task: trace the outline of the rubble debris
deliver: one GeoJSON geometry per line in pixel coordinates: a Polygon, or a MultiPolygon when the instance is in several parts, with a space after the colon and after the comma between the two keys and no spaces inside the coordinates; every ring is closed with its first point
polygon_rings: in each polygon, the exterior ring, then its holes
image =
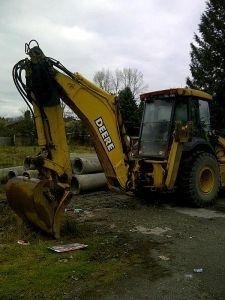
{"type": "Polygon", "coordinates": [[[81,249],[88,247],[88,245],[84,244],[77,243],[74,243],[70,244],[56,246],[48,247],[48,249],[52,250],[52,251],[60,253],[76,250],[81,249]]]}
{"type": "Polygon", "coordinates": [[[163,255],[161,255],[158,257],[162,260],[166,261],[170,260],[170,258],[163,255]]]}
{"type": "Polygon", "coordinates": [[[203,268],[194,268],[193,271],[195,273],[202,273],[203,272],[203,268]]]}
{"type": "Polygon", "coordinates": [[[23,240],[18,240],[17,243],[21,245],[30,245],[29,241],[23,240]]]}

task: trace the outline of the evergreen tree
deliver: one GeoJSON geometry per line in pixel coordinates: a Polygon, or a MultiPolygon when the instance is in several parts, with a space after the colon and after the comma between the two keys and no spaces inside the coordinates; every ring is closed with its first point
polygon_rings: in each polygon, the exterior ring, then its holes
{"type": "Polygon", "coordinates": [[[131,91],[130,87],[126,87],[126,88],[120,91],[118,96],[119,106],[126,130],[128,135],[138,135],[140,125],[140,121],[141,121],[139,112],[138,107],[134,98],[134,96],[132,92],[131,91]]]}
{"type": "Polygon", "coordinates": [[[215,96],[215,103],[212,108],[213,114],[214,115],[213,122],[215,127],[221,127],[221,124],[217,124],[216,120],[221,120],[220,114],[225,108],[225,1],[217,0],[208,0],[206,3],[206,9],[201,17],[201,21],[199,25],[199,35],[195,34],[194,39],[195,43],[191,43],[191,58],[190,69],[192,77],[187,78],[187,86],[203,90],[215,96]]]}
{"type": "Polygon", "coordinates": [[[5,137],[13,136],[12,135],[12,131],[10,127],[10,125],[12,122],[11,120],[3,117],[0,117],[0,136],[5,137]]]}

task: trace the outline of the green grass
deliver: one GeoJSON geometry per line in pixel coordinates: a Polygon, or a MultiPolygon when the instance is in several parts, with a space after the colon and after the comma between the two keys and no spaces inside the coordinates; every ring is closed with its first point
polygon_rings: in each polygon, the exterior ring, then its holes
{"type": "Polygon", "coordinates": [[[33,147],[29,146],[25,147],[19,146],[0,146],[0,166],[1,168],[15,166],[19,165],[23,165],[24,158],[29,155],[37,154],[39,148],[37,147],[33,147]]]}
{"type": "MultiPolygon", "coordinates": [[[[103,287],[108,285],[121,277],[127,269],[131,258],[133,254],[123,253],[123,242],[126,243],[124,239],[113,238],[107,231],[100,235],[94,234],[96,228],[85,224],[77,225],[76,221],[65,217],[63,224],[62,232],[63,240],[59,241],[54,240],[26,226],[14,213],[9,207],[5,200],[5,186],[0,184],[0,295],[0,299],[60,299],[67,295],[70,299],[78,295],[83,295],[99,286],[103,287]],[[79,242],[89,244],[87,249],[60,254],[52,252],[47,247],[60,244],[74,243],[72,242],[79,242]],[[29,241],[29,245],[21,245],[16,242],[21,239],[29,241]]],[[[0,166],[3,167],[21,165],[24,159],[28,155],[32,155],[38,153],[38,147],[0,147],[0,166]]],[[[70,149],[70,152],[81,153],[93,151],[90,147],[77,147],[70,149]]]]}
{"type": "Polygon", "coordinates": [[[23,246],[15,244],[3,246],[1,250],[3,253],[0,260],[1,265],[0,280],[0,298],[3,299],[17,299],[24,296],[28,299],[38,298],[53,299],[62,297],[64,293],[74,293],[76,288],[85,290],[85,285],[89,280],[89,288],[96,284],[96,276],[98,280],[102,277],[101,284],[107,279],[107,283],[113,276],[114,273],[117,278],[123,264],[107,261],[103,263],[98,261],[94,262],[89,261],[90,250],[81,250],[64,254],[58,254],[50,252],[47,247],[57,242],[42,241],[35,245],[23,246]]]}
{"type": "Polygon", "coordinates": [[[109,231],[102,232],[100,235],[95,233],[97,228],[92,224],[77,224],[76,220],[69,218],[65,216],[62,231],[63,240],[57,241],[26,227],[14,214],[6,204],[0,204],[0,229],[1,227],[0,236],[0,299],[60,299],[67,294],[70,299],[87,294],[99,287],[103,289],[123,277],[125,273],[129,272],[132,262],[138,263],[143,262],[144,257],[143,252],[139,252],[139,245],[128,246],[129,239],[126,235],[115,236],[109,231]],[[88,248],[64,253],[56,253],[47,248],[50,246],[77,242],[88,244],[88,248]],[[29,241],[30,245],[21,245],[16,242],[20,239],[25,239],[29,241]]]}
{"type": "MultiPolygon", "coordinates": [[[[38,154],[39,150],[39,146],[0,146],[0,168],[22,165],[23,165],[24,159],[28,156],[38,154]]],[[[79,146],[70,146],[70,152],[74,152],[78,154],[92,152],[95,150],[92,147],[88,146],[83,146],[77,145],[79,146]]]]}
{"type": "MultiPolygon", "coordinates": [[[[6,202],[4,186],[0,184],[0,299],[92,299],[91,296],[100,293],[134,270],[134,266],[143,265],[143,268],[151,268],[151,273],[155,265],[149,254],[153,244],[147,240],[132,240],[128,233],[113,232],[108,226],[102,226],[97,223],[91,222],[87,222],[78,223],[76,219],[65,215],[62,224],[62,240],[57,241],[27,226],[15,215],[6,202]],[[64,253],[55,253],[47,248],[56,245],[73,243],[75,242],[88,244],[88,248],[64,253]],[[21,239],[29,241],[29,245],[21,245],[16,242],[21,239]]],[[[0,166],[7,166],[20,165],[26,156],[38,153],[38,148],[34,147],[0,147],[0,166]]],[[[91,149],[87,147],[70,148],[71,152],[79,153],[90,152],[91,149]]]]}

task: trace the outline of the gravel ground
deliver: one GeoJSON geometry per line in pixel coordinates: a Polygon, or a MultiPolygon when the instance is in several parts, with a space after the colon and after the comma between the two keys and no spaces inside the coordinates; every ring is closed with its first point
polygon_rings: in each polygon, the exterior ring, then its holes
{"type": "Polygon", "coordinates": [[[98,289],[82,296],[83,299],[221,299],[225,299],[225,198],[219,198],[213,207],[205,209],[190,208],[179,206],[179,199],[174,200],[172,196],[164,196],[160,198],[152,195],[150,200],[144,203],[132,196],[116,192],[104,191],[76,196],[70,205],[74,212],[68,211],[68,214],[75,214],[79,222],[86,222],[95,226],[97,233],[110,232],[115,236],[126,235],[128,241],[124,246],[124,251],[135,244],[143,254],[143,259],[134,263],[131,267],[132,271],[125,273],[123,278],[104,289],[98,289]]]}

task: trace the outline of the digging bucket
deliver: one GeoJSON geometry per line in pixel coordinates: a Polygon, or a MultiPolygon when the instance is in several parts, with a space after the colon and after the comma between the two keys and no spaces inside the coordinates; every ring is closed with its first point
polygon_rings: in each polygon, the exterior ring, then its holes
{"type": "Polygon", "coordinates": [[[31,223],[35,226],[49,234],[53,235],[56,239],[60,237],[60,233],[61,221],[65,208],[69,202],[73,194],[67,189],[59,185],[55,185],[52,180],[42,180],[34,178],[29,178],[25,176],[18,176],[11,179],[7,182],[6,189],[6,194],[9,205],[13,209],[15,213],[25,221],[31,223]]]}

